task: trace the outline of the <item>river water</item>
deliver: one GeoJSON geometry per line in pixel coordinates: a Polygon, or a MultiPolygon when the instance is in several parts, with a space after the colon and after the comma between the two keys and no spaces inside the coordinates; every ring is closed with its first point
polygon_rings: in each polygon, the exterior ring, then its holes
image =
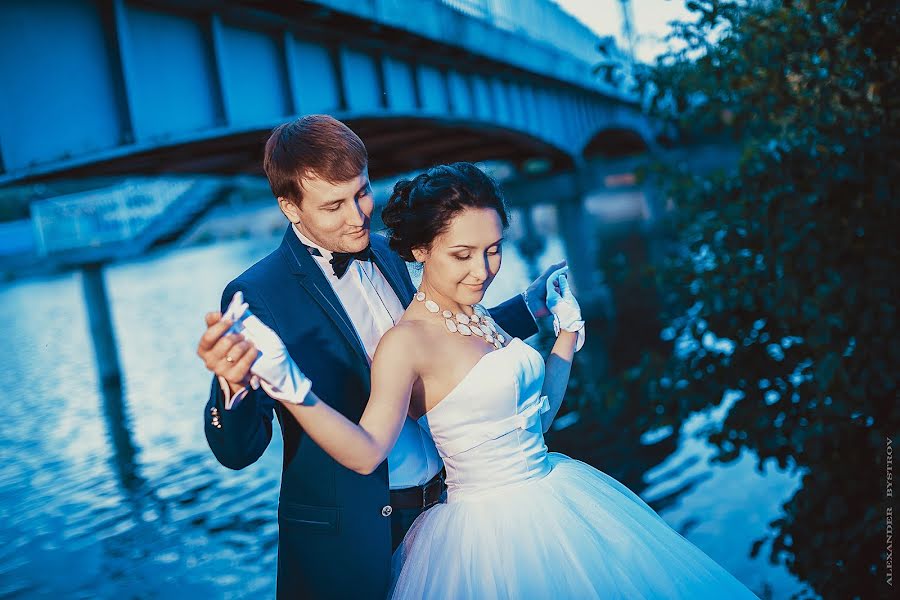
{"type": "MultiPolygon", "coordinates": [[[[273,597],[277,538],[276,507],[281,465],[281,441],[277,434],[259,462],[239,472],[229,471],[217,463],[207,447],[203,431],[204,407],[211,379],[194,352],[206,311],[216,309],[224,284],[279,244],[278,237],[261,237],[165,251],[138,260],[109,266],[105,272],[124,380],[122,392],[99,388],[78,272],[16,281],[0,286],[0,317],[7,332],[0,383],[6,392],[4,419],[0,420],[0,540],[0,597],[143,598],[217,597],[273,597]]],[[[627,432],[635,450],[669,437],[671,450],[643,472],[641,494],[669,523],[763,597],[786,598],[801,585],[782,568],[748,556],[752,540],[764,534],[798,484],[798,479],[770,468],[759,474],[750,455],[724,466],[707,463],[712,448],[692,434],[721,415],[715,411],[691,416],[678,431],[627,432]]],[[[552,230],[540,250],[526,260],[514,244],[505,247],[503,267],[484,301],[488,307],[522,289],[536,271],[564,257],[566,247],[552,230]]],[[[594,464],[609,473],[614,465],[594,464]]]]}

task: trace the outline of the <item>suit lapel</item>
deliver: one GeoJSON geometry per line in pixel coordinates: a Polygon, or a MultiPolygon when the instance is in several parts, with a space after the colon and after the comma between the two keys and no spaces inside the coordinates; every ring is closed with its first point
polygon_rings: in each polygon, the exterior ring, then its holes
{"type": "Polygon", "coordinates": [[[389,256],[390,250],[382,245],[373,242],[371,245],[374,261],[396,294],[405,310],[410,303],[415,290],[412,285],[408,272],[404,273],[399,272],[399,267],[393,259],[389,256]]]}
{"type": "Polygon", "coordinates": [[[341,334],[355,351],[364,365],[368,365],[368,359],[363,345],[350,319],[333,289],[312,257],[297,237],[289,224],[281,246],[282,252],[298,282],[319,304],[341,334]]]}

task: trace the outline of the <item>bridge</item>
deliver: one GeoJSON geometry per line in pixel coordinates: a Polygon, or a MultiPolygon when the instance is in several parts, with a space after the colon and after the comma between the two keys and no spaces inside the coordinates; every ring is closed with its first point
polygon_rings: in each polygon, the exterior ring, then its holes
{"type": "Polygon", "coordinates": [[[177,237],[203,214],[227,188],[229,179],[208,180],[207,175],[260,175],[263,143],[274,126],[303,114],[329,113],[349,124],[367,144],[371,176],[376,180],[446,161],[506,161],[516,173],[505,185],[510,203],[522,206],[527,231],[532,203],[556,201],[581,302],[590,307],[594,254],[583,206],[584,196],[603,187],[611,174],[638,155],[656,151],[668,132],[643,114],[638,98],[592,74],[592,65],[600,60],[597,35],[549,0],[132,0],[11,0],[0,4],[0,187],[126,175],[123,183],[31,206],[38,247],[50,263],[84,266],[83,284],[102,381],[118,382],[119,369],[101,264],[138,253],[177,237]],[[163,175],[165,186],[152,183],[163,175]]]}
{"type": "Polygon", "coordinates": [[[0,185],[90,174],[260,173],[261,147],[269,130],[279,123],[301,114],[328,113],[348,123],[364,139],[370,152],[372,177],[383,177],[444,161],[499,159],[555,171],[571,170],[590,157],[627,155],[655,147],[660,131],[641,112],[636,97],[601,81],[589,68],[600,59],[596,35],[549,0],[329,0],[322,2],[259,0],[194,1],[154,0],[23,0],[0,3],[0,185]]]}

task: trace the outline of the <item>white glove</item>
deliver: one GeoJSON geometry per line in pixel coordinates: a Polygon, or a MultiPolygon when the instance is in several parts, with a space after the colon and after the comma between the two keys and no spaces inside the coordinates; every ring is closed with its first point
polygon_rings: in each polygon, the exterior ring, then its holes
{"type": "Polygon", "coordinates": [[[554,332],[558,336],[560,331],[578,332],[576,351],[583,347],[585,336],[584,328],[585,323],[582,317],[580,306],[571,291],[568,281],[568,265],[553,272],[547,279],[547,308],[553,315],[554,332]],[[554,288],[554,283],[558,284],[559,292],[554,288]]]}
{"type": "Polygon", "coordinates": [[[302,404],[311,388],[311,381],[304,375],[288,353],[281,338],[249,311],[248,304],[244,302],[242,292],[236,292],[223,317],[232,320],[233,324],[228,333],[239,333],[256,346],[260,354],[251,366],[251,385],[256,389],[261,385],[264,391],[273,399],[292,404],[302,404]]]}

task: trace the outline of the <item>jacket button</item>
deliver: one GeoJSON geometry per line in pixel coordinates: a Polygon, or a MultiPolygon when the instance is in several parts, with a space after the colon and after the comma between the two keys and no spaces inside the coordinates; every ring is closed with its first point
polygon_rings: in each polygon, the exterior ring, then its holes
{"type": "Polygon", "coordinates": [[[389,517],[392,513],[392,507],[389,505],[387,505],[383,507],[381,512],[382,516],[387,517],[389,517]]]}

